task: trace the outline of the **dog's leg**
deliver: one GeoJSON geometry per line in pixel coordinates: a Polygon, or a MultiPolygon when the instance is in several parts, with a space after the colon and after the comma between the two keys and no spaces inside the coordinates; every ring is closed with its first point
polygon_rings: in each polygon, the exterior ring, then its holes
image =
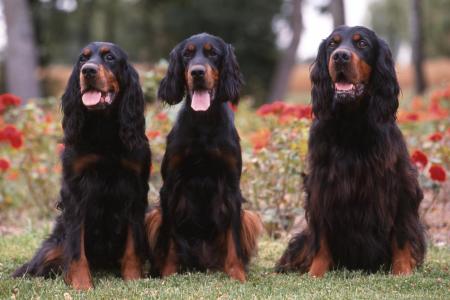
{"type": "Polygon", "coordinates": [[[226,234],[226,255],[224,265],[224,272],[232,278],[240,281],[241,282],[246,282],[246,276],[244,266],[242,262],[239,258],[237,254],[236,247],[231,228],[226,234]]]}
{"type": "Polygon", "coordinates": [[[323,236],[320,241],[320,246],[319,250],[313,259],[309,270],[309,274],[313,277],[323,277],[326,272],[331,268],[332,264],[332,259],[330,251],[326,240],[323,236]]]}
{"type": "Polygon", "coordinates": [[[87,290],[93,287],[88,261],[85,254],[85,245],[84,226],[82,225],[80,226],[82,227],[71,234],[78,235],[76,234],[78,231],[79,244],[75,240],[72,244],[69,237],[67,243],[68,247],[72,247],[78,244],[80,249],[79,253],[79,257],[71,257],[64,277],[66,283],[72,287],[77,290],[87,290]]]}
{"type": "Polygon", "coordinates": [[[134,280],[138,279],[142,277],[142,263],[139,257],[137,256],[135,246],[132,229],[129,226],[127,234],[125,250],[121,262],[121,274],[123,279],[127,281],[130,280],[134,280]]]}
{"type": "Polygon", "coordinates": [[[177,259],[175,246],[173,241],[171,240],[169,243],[169,247],[167,256],[166,257],[165,262],[162,268],[161,272],[161,276],[164,277],[172,275],[176,273],[177,271],[177,259]]]}
{"type": "Polygon", "coordinates": [[[409,242],[404,243],[403,247],[400,247],[395,237],[394,237],[392,241],[392,275],[410,275],[415,267],[416,263],[412,255],[412,250],[409,242]]]}

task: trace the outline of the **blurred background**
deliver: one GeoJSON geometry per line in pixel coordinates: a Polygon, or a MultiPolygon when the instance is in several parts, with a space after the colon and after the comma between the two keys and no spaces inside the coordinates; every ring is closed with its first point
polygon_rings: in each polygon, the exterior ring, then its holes
{"type": "Polygon", "coordinates": [[[154,154],[149,202],[157,203],[160,184],[159,166],[165,147],[165,136],[170,129],[176,112],[155,102],[156,89],[167,67],[168,52],[179,42],[194,33],[207,32],[220,36],[233,45],[246,81],[242,100],[236,115],[237,126],[242,139],[244,163],[242,190],[248,201],[247,206],[260,211],[269,233],[274,237],[283,236],[303,222],[301,181],[300,173],[304,170],[308,131],[311,121],[309,69],[321,41],[338,25],[362,25],[372,28],[389,44],[397,63],[397,72],[402,90],[398,120],[408,142],[412,160],[419,166],[421,183],[426,193],[422,213],[433,241],[443,244],[450,242],[450,188],[447,173],[450,167],[450,0],[441,0],[217,0],[0,0],[0,93],[7,93],[0,96],[0,233],[20,232],[25,225],[49,221],[55,212],[60,176],[59,154],[63,147],[61,137],[59,101],[73,64],[81,48],[92,40],[115,42],[126,50],[139,71],[147,102],[147,132],[154,154]]]}
{"type": "Polygon", "coordinates": [[[95,40],[116,42],[129,53],[131,60],[145,70],[151,68],[162,59],[166,59],[170,50],[180,41],[195,33],[206,32],[221,36],[235,47],[247,83],[244,93],[252,95],[258,104],[288,97],[295,97],[297,93],[309,92],[308,67],[315,56],[320,41],[328,35],[334,27],[341,24],[369,26],[388,42],[399,65],[399,76],[403,89],[414,89],[421,94],[427,87],[448,84],[450,77],[450,0],[362,0],[354,1],[334,0],[273,0],[269,1],[249,0],[25,0],[5,0],[1,2],[0,16],[1,90],[12,92],[23,98],[50,96],[60,93],[71,65],[84,45],[95,40]]]}

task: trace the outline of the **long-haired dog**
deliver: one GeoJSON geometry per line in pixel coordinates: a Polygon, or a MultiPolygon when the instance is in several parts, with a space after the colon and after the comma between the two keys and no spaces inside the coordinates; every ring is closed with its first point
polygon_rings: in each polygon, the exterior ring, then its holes
{"type": "Polygon", "coordinates": [[[144,102],[137,72],[127,61],[127,56],[117,45],[101,42],[94,42],[85,47],[75,64],[62,100],[64,140],[65,147],[62,156],[63,176],[58,207],[62,212],[57,218],[53,231],[30,261],[15,271],[13,276],[17,277],[25,274],[48,277],[62,271],[65,281],[75,289],[87,289],[93,286],[90,271],[91,267],[98,268],[120,267],[123,279],[127,280],[141,278],[141,268],[148,251],[145,235],[144,219],[147,206],[148,184],[151,154],[145,133],[144,102]]]}
{"type": "Polygon", "coordinates": [[[244,200],[240,188],[240,180],[242,165],[241,151],[239,137],[234,125],[234,116],[227,102],[237,103],[242,82],[238,64],[231,46],[218,37],[203,33],[191,37],[181,42],[171,51],[168,70],[159,87],[158,97],[171,105],[178,103],[186,97],[175,124],[167,138],[167,146],[161,168],[163,183],[160,193],[160,206],[152,210],[146,217],[147,231],[151,252],[151,275],[156,276],[166,276],[186,270],[221,270],[237,280],[245,281],[246,276],[245,269],[256,247],[256,240],[262,229],[259,216],[240,207],[244,200]]]}
{"type": "Polygon", "coordinates": [[[426,248],[423,229],[417,212],[423,195],[418,183],[416,169],[411,163],[403,137],[396,123],[399,88],[391,54],[387,44],[366,27],[337,27],[320,45],[317,57],[311,71],[313,112],[315,116],[310,132],[308,161],[309,173],[305,179],[306,202],[305,207],[307,228],[292,239],[277,265],[278,272],[295,270],[319,277],[332,268],[360,269],[369,272],[374,272],[382,268],[391,269],[393,274],[410,274],[414,268],[423,262],[426,248]]]}

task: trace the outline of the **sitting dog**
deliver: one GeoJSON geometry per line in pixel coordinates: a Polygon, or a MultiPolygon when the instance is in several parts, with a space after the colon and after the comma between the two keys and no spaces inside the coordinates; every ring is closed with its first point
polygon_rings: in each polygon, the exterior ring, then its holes
{"type": "Polygon", "coordinates": [[[127,61],[127,56],[117,45],[101,42],[94,42],[85,47],[74,66],[73,71],[62,99],[64,141],[65,147],[62,155],[63,177],[58,207],[62,212],[57,218],[53,231],[30,261],[15,271],[13,276],[17,277],[25,274],[48,277],[62,270],[65,281],[75,289],[88,289],[93,287],[90,268],[106,268],[120,266],[122,276],[125,281],[142,277],[142,265],[148,252],[145,232],[144,221],[147,204],[148,183],[151,159],[150,148],[145,134],[144,101],[137,72],[127,61]]]}
{"type": "Polygon", "coordinates": [[[180,271],[189,270],[218,270],[223,271],[233,278],[243,282],[246,278],[246,267],[251,256],[256,250],[257,237],[263,230],[258,214],[240,208],[244,200],[240,188],[242,161],[239,137],[234,124],[234,115],[227,102],[237,103],[242,82],[238,64],[231,46],[218,37],[203,33],[191,37],[181,42],[171,51],[168,71],[159,88],[158,97],[171,105],[181,102],[186,94],[186,98],[173,128],[167,138],[167,146],[161,169],[163,185],[160,191],[160,206],[152,210],[146,217],[147,232],[151,253],[151,274],[155,276],[167,276],[180,271]]]}
{"type": "Polygon", "coordinates": [[[418,209],[423,196],[417,180],[417,171],[411,162],[403,137],[396,123],[399,88],[391,54],[387,44],[366,27],[337,27],[320,45],[317,57],[311,71],[313,112],[315,116],[310,132],[308,161],[309,173],[305,178],[304,187],[306,191],[305,213],[308,227],[292,239],[277,265],[278,272],[296,270],[320,277],[333,268],[359,269],[373,273],[381,268],[390,268],[393,274],[410,274],[414,268],[423,262],[426,248],[423,227],[419,219],[418,209]]]}

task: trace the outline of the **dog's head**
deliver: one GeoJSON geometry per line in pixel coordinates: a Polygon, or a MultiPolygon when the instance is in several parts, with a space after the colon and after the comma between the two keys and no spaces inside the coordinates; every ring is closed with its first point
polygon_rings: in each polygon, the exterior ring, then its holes
{"type": "Polygon", "coordinates": [[[95,42],[84,47],[79,57],[79,74],[80,90],[82,102],[85,107],[91,110],[98,109],[105,109],[113,103],[120,91],[120,86],[119,79],[122,73],[123,64],[126,60],[126,56],[122,50],[114,44],[102,42],[95,42]]]}
{"type": "Polygon", "coordinates": [[[106,42],[93,42],[84,47],[75,63],[64,94],[62,98],[62,107],[64,115],[63,126],[65,133],[66,141],[74,141],[79,137],[86,115],[108,114],[112,111],[116,111],[120,128],[120,135],[125,144],[131,147],[142,142],[142,135],[145,123],[143,115],[144,109],[144,100],[138,74],[128,61],[126,53],[117,45],[106,42]]]}
{"type": "Polygon", "coordinates": [[[353,27],[339,26],[320,44],[318,55],[311,71],[311,78],[313,86],[313,109],[316,116],[338,105],[354,106],[360,104],[364,98],[371,99],[369,105],[373,105],[378,110],[384,110],[379,113],[395,114],[399,89],[395,73],[393,60],[387,44],[382,40],[370,29],[360,26],[353,27]],[[383,101],[372,99],[375,97],[385,97],[383,101]]]}
{"type": "Polygon", "coordinates": [[[207,111],[212,104],[221,102],[230,101],[234,103],[238,103],[240,88],[242,84],[242,77],[239,68],[232,46],[226,43],[220,38],[206,33],[202,33],[190,37],[179,44],[171,51],[168,70],[160,85],[158,92],[158,98],[170,104],[176,104],[183,100],[186,93],[187,95],[187,100],[194,111],[207,111]]]}

